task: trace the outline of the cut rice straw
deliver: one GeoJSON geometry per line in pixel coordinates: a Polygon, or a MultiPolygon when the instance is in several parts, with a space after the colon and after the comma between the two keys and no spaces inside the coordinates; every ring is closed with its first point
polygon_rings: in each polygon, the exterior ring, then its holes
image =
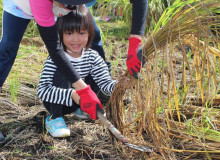
{"type": "Polygon", "coordinates": [[[188,0],[182,1],[178,0],[165,10],[150,36],[146,38],[143,47],[143,57],[146,62],[139,74],[139,80],[133,78],[128,71],[124,74],[133,81],[131,89],[125,90],[121,87],[120,81],[116,86],[107,107],[108,118],[123,134],[137,144],[147,144],[154,147],[155,154],[144,155],[145,158],[155,158],[155,155],[162,159],[172,159],[197,158],[206,157],[207,159],[219,157],[220,144],[218,140],[213,139],[214,134],[220,135],[219,114],[219,107],[214,105],[213,100],[219,96],[219,90],[220,53],[219,49],[220,43],[219,37],[220,31],[220,3],[216,0],[188,0]],[[195,107],[192,102],[196,104],[199,99],[202,100],[199,107],[202,114],[197,114],[195,107]],[[188,116],[183,113],[184,106],[188,106],[188,110],[192,106],[193,110],[188,116]],[[126,106],[123,105],[123,99],[131,98],[132,102],[126,106]],[[192,152],[198,154],[191,155],[192,152]],[[216,113],[210,112],[210,109],[216,113]],[[218,109],[213,110],[214,107],[218,109]]]}

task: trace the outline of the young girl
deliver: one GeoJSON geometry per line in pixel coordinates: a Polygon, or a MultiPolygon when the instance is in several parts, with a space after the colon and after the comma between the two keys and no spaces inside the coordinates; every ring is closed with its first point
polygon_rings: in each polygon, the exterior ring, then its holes
{"type": "MultiPolygon", "coordinates": [[[[55,19],[53,11],[53,6],[55,5],[61,7],[68,12],[71,11],[68,6],[75,5],[79,5],[84,4],[88,7],[92,5],[96,0],[2,0],[3,4],[2,19],[2,31],[0,43],[0,92],[5,81],[8,75],[15,60],[19,47],[21,41],[24,33],[31,19],[35,19],[40,35],[46,46],[49,54],[55,64],[59,69],[68,79],[72,84],[76,90],[79,90],[87,88],[88,90],[86,83],[82,80],[65,55],[62,47],[59,42],[59,38],[55,24],[55,19]]],[[[86,97],[86,103],[93,103],[92,109],[96,108],[96,103],[100,103],[95,93],[91,93],[92,91],[91,89],[89,94],[81,96],[81,101],[84,102],[83,97],[86,97]]],[[[95,24],[96,31],[96,35],[92,46],[100,51],[102,47],[100,45],[101,39],[100,32],[97,26],[95,24]]],[[[0,146],[5,143],[5,139],[1,131],[0,134],[0,146]]]]}
{"type": "MultiPolygon", "coordinates": [[[[60,36],[61,42],[65,51],[65,54],[72,64],[80,76],[83,80],[90,74],[98,85],[100,89],[100,93],[103,93],[110,96],[115,86],[116,82],[117,81],[113,80],[109,74],[108,68],[105,62],[97,52],[89,48],[93,39],[94,35],[94,31],[92,19],[91,14],[87,8],[83,5],[79,5],[71,12],[68,15],[58,18],[57,23],[57,28],[60,36]]],[[[71,84],[62,74],[59,69],[55,65],[51,58],[48,57],[45,63],[44,67],[39,84],[38,89],[38,95],[43,102],[44,105],[50,113],[46,120],[46,129],[50,132],[52,136],[57,137],[64,137],[70,135],[70,131],[67,127],[62,117],[66,114],[69,114],[77,110],[78,112],[82,111],[80,109],[79,95],[83,93],[80,92],[88,92],[83,90],[79,92],[73,89],[71,84]]],[[[96,110],[94,114],[89,116],[92,119],[96,119],[96,110]]],[[[103,114],[104,112],[100,107],[99,109],[103,114]]],[[[85,112],[87,108],[83,108],[81,107],[85,112]]]]}

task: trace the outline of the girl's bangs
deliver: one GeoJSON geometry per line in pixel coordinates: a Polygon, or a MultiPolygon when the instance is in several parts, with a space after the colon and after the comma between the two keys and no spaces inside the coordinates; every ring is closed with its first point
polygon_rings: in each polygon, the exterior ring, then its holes
{"type": "Polygon", "coordinates": [[[70,16],[66,16],[64,20],[63,31],[68,31],[73,32],[77,31],[75,32],[80,32],[81,29],[88,29],[89,27],[88,21],[86,16],[84,15],[86,14],[80,14],[75,12],[77,11],[72,11],[72,15],[70,16]]]}

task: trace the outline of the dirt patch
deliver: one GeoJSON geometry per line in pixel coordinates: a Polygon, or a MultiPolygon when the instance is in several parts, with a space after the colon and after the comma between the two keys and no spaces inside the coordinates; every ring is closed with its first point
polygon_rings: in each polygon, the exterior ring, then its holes
{"type": "Polygon", "coordinates": [[[81,120],[76,118],[74,113],[64,117],[67,125],[71,131],[70,137],[64,138],[53,138],[50,134],[46,132],[44,125],[48,113],[41,103],[41,102],[36,96],[36,89],[35,89],[24,84],[20,85],[18,91],[18,98],[16,103],[12,102],[9,92],[9,87],[6,81],[0,94],[0,129],[6,137],[6,141],[0,152],[0,159],[8,159],[6,160],[15,159],[37,159],[86,159],[134,159],[134,153],[139,157],[142,153],[129,149],[122,144],[115,145],[114,141],[115,141],[109,131],[99,120],[95,121],[91,120],[81,120]]]}
{"type": "Polygon", "coordinates": [[[12,103],[9,99],[1,97],[0,101],[1,115],[0,113],[1,119],[0,128],[2,132],[6,135],[6,143],[1,149],[0,155],[1,159],[129,159],[124,155],[120,152],[120,146],[114,146],[111,135],[107,129],[98,121],[86,120],[80,120],[76,118],[74,114],[69,115],[64,117],[67,125],[70,129],[71,133],[70,137],[64,138],[53,138],[50,134],[45,131],[44,124],[45,118],[48,113],[42,105],[34,106],[27,106],[23,107],[12,103]]]}

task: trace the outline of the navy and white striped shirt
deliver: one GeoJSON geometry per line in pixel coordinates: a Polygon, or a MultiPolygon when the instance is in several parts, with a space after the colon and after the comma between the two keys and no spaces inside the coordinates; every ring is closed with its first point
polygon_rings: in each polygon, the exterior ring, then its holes
{"type": "MultiPolygon", "coordinates": [[[[81,57],[75,58],[72,57],[66,53],[66,55],[72,64],[75,69],[83,80],[87,77],[90,73],[96,83],[103,92],[109,95],[111,94],[114,88],[117,81],[113,80],[112,79],[109,73],[108,68],[106,64],[100,55],[95,51],[91,49],[89,49],[86,51],[83,49],[81,57]]],[[[73,90],[73,88],[66,89],[60,88],[53,86],[53,77],[57,69],[56,65],[54,63],[50,57],[49,55],[47,59],[48,60],[46,60],[40,80],[38,87],[38,97],[43,101],[45,101],[51,103],[60,104],[68,106],[72,106],[73,102],[71,95],[73,90]]]]}

